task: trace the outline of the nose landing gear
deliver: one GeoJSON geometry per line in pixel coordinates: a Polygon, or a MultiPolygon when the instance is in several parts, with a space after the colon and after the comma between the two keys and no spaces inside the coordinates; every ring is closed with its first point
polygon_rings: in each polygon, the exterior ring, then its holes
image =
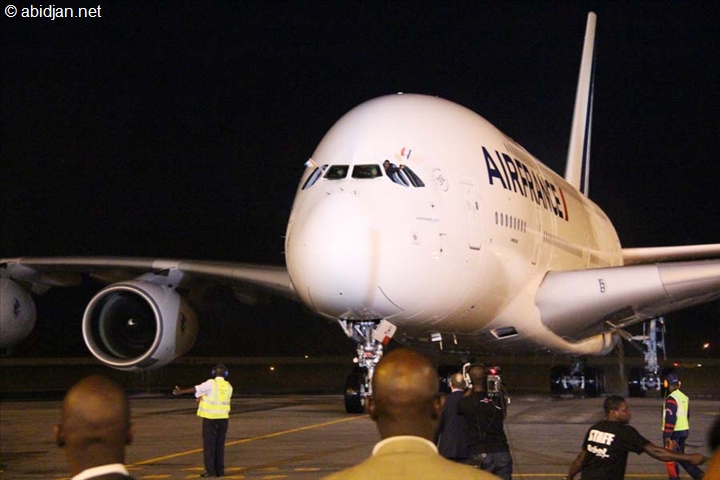
{"type": "Polygon", "coordinates": [[[357,355],[355,359],[356,365],[346,380],[344,397],[345,401],[345,408],[347,413],[364,413],[366,405],[366,398],[372,395],[372,379],[374,370],[383,355],[383,344],[378,338],[390,338],[396,329],[387,322],[371,321],[360,321],[352,322],[344,320],[340,320],[341,325],[348,336],[357,342],[357,355]]]}

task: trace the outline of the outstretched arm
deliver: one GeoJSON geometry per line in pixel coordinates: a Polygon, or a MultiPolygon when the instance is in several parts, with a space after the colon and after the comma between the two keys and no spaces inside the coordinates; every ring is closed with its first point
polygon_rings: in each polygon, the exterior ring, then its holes
{"type": "Polygon", "coordinates": [[[576,475],[581,471],[583,462],[587,453],[586,450],[582,450],[577,456],[571,465],[567,478],[570,480],[573,480],[576,475]]]}
{"type": "Polygon", "coordinates": [[[187,388],[184,389],[179,387],[180,386],[175,386],[172,392],[174,396],[175,395],[189,394],[192,393],[194,394],[196,391],[195,387],[187,388]]]}
{"type": "Polygon", "coordinates": [[[688,454],[673,452],[664,448],[655,445],[649,442],[644,448],[644,451],[654,458],[665,462],[672,461],[687,461],[695,465],[699,465],[707,461],[707,457],[698,453],[688,454]]]}

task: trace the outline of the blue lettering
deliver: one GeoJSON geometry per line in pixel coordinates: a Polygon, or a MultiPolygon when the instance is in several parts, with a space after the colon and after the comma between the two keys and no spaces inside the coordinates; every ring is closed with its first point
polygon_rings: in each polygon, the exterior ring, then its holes
{"type": "Polygon", "coordinates": [[[494,178],[498,179],[503,188],[520,194],[528,199],[528,190],[530,200],[548,210],[561,219],[568,221],[569,216],[562,190],[544,178],[539,171],[529,168],[522,162],[505,153],[495,150],[496,161],[485,146],[481,146],[488,174],[488,179],[490,186],[495,184],[494,178]]]}
{"type": "Polygon", "coordinates": [[[502,156],[509,172],[509,177],[512,182],[513,190],[516,192],[520,191],[523,196],[526,196],[521,184],[519,183],[518,178],[518,173],[512,158],[506,154],[502,154],[502,156]]]}
{"type": "Polygon", "coordinates": [[[506,189],[510,190],[510,181],[508,177],[506,168],[499,152],[496,151],[497,159],[498,157],[498,162],[503,170],[504,175],[505,179],[506,189]]]}
{"type": "Polygon", "coordinates": [[[553,197],[556,201],[558,199],[554,194],[554,185],[550,184],[547,180],[544,180],[544,187],[545,185],[544,191],[547,197],[550,207],[553,211],[556,216],[558,214],[557,203],[552,201],[553,197]],[[550,193],[551,189],[553,191],[553,195],[551,197],[550,193]]]}
{"type": "Polygon", "coordinates": [[[508,189],[508,188],[493,159],[487,150],[483,146],[482,148],[488,173],[489,181],[490,184],[493,185],[493,176],[499,179],[504,189],[508,189]]]}

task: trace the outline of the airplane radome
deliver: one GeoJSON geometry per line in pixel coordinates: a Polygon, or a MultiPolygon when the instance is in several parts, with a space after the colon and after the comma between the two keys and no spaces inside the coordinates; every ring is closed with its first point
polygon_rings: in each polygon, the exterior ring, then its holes
{"type": "MultiPolygon", "coordinates": [[[[607,354],[626,333],[623,328],[646,320],[655,329],[662,314],[720,298],[720,244],[636,249],[624,249],[610,219],[587,197],[595,15],[589,14],[565,174],[557,174],[478,114],[444,99],[417,94],[396,94],[369,100],[346,113],[320,140],[299,183],[286,232],[286,267],[194,260],[102,257],[29,257],[1,259],[0,320],[2,348],[21,342],[34,326],[36,313],[32,294],[79,284],[87,274],[112,280],[89,301],[81,325],[86,346],[98,360],[113,368],[138,371],[162,367],[189,351],[202,324],[198,295],[193,295],[199,279],[252,287],[273,294],[297,300],[319,315],[335,320],[357,344],[356,368],[348,379],[345,399],[347,411],[362,411],[374,368],[390,338],[428,353],[456,354],[461,359],[477,354],[515,353],[540,350],[576,356],[607,354]]],[[[576,365],[551,373],[553,392],[579,388],[589,395],[603,393],[602,372],[576,365]]],[[[641,374],[639,392],[659,386],[657,363],[650,362],[641,374]]]]}

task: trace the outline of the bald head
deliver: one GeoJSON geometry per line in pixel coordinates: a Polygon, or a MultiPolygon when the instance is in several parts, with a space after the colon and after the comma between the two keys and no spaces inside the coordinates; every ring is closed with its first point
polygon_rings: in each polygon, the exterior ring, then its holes
{"type": "Polygon", "coordinates": [[[466,387],[466,383],[462,374],[462,373],[457,372],[453,374],[452,374],[450,378],[450,384],[453,389],[457,389],[461,390],[465,388],[466,387]]]}
{"type": "Polygon", "coordinates": [[[130,408],[126,393],[118,384],[103,375],[92,375],[77,382],[68,392],[63,400],[61,412],[61,423],[55,426],[55,430],[58,446],[65,447],[72,469],[77,468],[81,471],[92,466],[124,462],[124,447],[132,441],[132,427],[130,421],[130,408]]]}
{"type": "Polygon", "coordinates": [[[415,435],[432,439],[440,408],[440,402],[437,394],[438,388],[438,378],[434,367],[426,357],[408,349],[402,348],[386,354],[378,364],[373,377],[373,396],[369,403],[369,414],[377,422],[382,438],[399,435],[415,435]]]}

